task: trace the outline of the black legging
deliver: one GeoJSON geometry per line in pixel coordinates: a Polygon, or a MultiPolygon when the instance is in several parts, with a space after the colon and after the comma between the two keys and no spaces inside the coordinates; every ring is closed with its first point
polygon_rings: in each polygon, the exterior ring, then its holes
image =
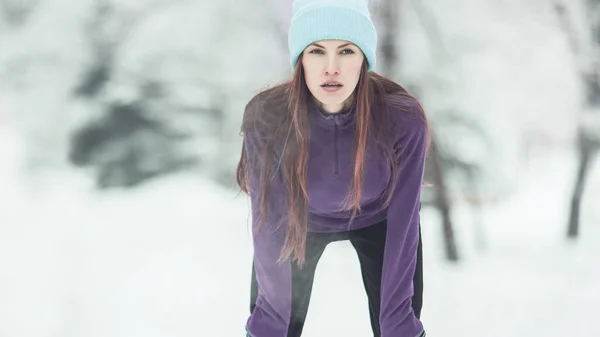
{"type": "MultiPolygon", "coordinates": [[[[303,329],[309,304],[316,267],[319,260],[327,245],[333,241],[349,240],[356,251],[359,259],[363,282],[368,298],[371,326],[375,337],[380,337],[379,315],[380,311],[380,285],[387,225],[387,221],[385,220],[372,226],[356,230],[339,233],[308,233],[306,245],[306,263],[303,269],[297,268],[296,264],[292,264],[292,304],[291,317],[287,337],[300,337],[303,329]]],[[[421,232],[419,227],[419,239],[416,269],[414,277],[414,294],[412,300],[412,307],[417,317],[420,318],[423,295],[423,273],[421,232]]],[[[258,292],[258,288],[253,264],[252,269],[250,313],[254,310],[258,292]]]]}

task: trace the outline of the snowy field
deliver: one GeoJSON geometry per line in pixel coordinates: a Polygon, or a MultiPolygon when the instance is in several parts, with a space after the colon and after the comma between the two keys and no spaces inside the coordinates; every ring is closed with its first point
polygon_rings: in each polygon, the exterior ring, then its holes
{"type": "MultiPolygon", "coordinates": [[[[85,29],[93,17],[92,1],[43,1],[28,25],[13,32],[0,22],[0,217],[0,337],[245,337],[244,325],[248,317],[252,249],[249,202],[245,195],[219,188],[213,182],[188,173],[150,182],[135,190],[95,193],[92,182],[80,170],[60,169],[67,151],[66,136],[77,124],[100,111],[101,105],[75,103],[70,92],[96,55],[85,29]],[[47,167],[32,175],[20,163],[47,163],[47,167]]],[[[583,201],[580,238],[574,243],[564,239],[575,166],[574,149],[562,146],[571,142],[582,109],[575,63],[549,1],[425,1],[407,2],[409,14],[402,22],[403,79],[424,89],[424,104],[433,115],[455,110],[476,123],[490,139],[491,150],[461,129],[443,128],[456,151],[485,164],[489,176],[483,182],[495,191],[519,187],[501,203],[486,205],[476,217],[469,208],[457,202],[453,215],[461,261],[454,265],[444,260],[439,216],[433,209],[422,209],[425,287],[422,319],[430,337],[508,337],[513,336],[600,337],[600,157],[595,158],[583,201]],[[548,140],[551,151],[523,145],[548,140]],[[521,166],[521,157],[529,155],[530,160],[521,166]]],[[[191,102],[219,87],[235,93],[221,101],[231,123],[237,128],[243,106],[253,90],[276,79],[287,67],[286,54],[273,47],[279,36],[271,27],[264,7],[250,2],[202,1],[183,2],[157,10],[132,31],[118,52],[119,58],[105,99],[141,85],[141,79],[128,77],[163,61],[153,74],[160,83],[209,83],[185,92],[191,102]]],[[[349,244],[341,242],[330,244],[318,267],[304,337],[371,337],[367,305],[356,256],[349,244]]],[[[126,19],[151,1],[117,1],[119,12],[126,19]]],[[[231,151],[215,147],[215,157],[231,151]]]]}
{"type": "MultiPolygon", "coordinates": [[[[67,171],[24,181],[4,162],[0,174],[2,209],[0,213],[0,337],[75,336],[79,337],[242,336],[248,314],[249,286],[252,250],[251,244],[249,203],[244,195],[218,188],[210,182],[190,175],[181,175],[153,182],[135,191],[95,194],[85,176],[67,171]]],[[[504,203],[483,209],[484,246],[476,247],[471,212],[460,207],[454,215],[462,261],[457,266],[444,262],[439,220],[435,212],[426,208],[422,213],[425,268],[425,298],[422,318],[430,336],[459,337],[506,336],[591,337],[600,336],[597,318],[600,311],[600,268],[596,259],[600,254],[600,208],[600,163],[596,160],[584,201],[580,240],[572,245],[564,239],[568,200],[574,167],[570,154],[538,155],[523,174],[520,191],[504,203]]],[[[348,243],[334,243],[329,246],[319,265],[304,337],[333,336],[365,337],[370,335],[367,307],[356,256],[348,243]]],[[[4,132],[3,143],[16,149],[4,132]]]]}

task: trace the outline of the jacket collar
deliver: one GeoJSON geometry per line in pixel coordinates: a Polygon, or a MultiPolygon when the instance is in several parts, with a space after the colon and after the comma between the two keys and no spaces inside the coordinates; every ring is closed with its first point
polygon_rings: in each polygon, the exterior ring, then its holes
{"type": "Polygon", "coordinates": [[[312,98],[311,101],[311,116],[313,116],[313,120],[319,124],[324,126],[328,126],[332,127],[336,126],[344,126],[349,125],[355,123],[356,109],[356,102],[355,100],[348,110],[333,114],[325,112],[320,108],[316,102],[316,99],[312,98]]]}

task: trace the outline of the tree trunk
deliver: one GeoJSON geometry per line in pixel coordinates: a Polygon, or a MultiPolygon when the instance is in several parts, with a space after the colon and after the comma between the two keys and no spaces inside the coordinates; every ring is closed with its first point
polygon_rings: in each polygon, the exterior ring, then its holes
{"type": "Polygon", "coordinates": [[[448,199],[443,167],[443,160],[437,147],[437,145],[434,140],[431,147],[431,169],[433,182],[435,186],[435,202],[436,206],[440,212],[442,219],[443,234],[446,257],[448,260],[454,262],[459,260],[450,211],[450,203],[448,199]]]}
{"type": "Polygon", "coordinates": [[[382,2],[380,10],[380,20],[385,28],[382,32],[381,41],[379,42],[381,59],[382,61],[380,67],[383,75],[393,79],[395,75],[396,65],[399,61],[396,42],[395,38],[398,30],[398,0],[386,0],[382,2]]]}
{"type": "Polygon", "coordinates": [[[579,133],[580,140],[579,145],[579,153],[580,157],[579,162],[579,166],[575,182],[575,186],[573,191],[567,235],[568,238],[576,238],[579,234],[579,220],[581,201],[586,180],[590,161],[594,151],[583,133],[579,133]]]}
{"type": "MultiPolygon", "coordinates": [[[[578,135],[579,165],[572,196],[569,220],[568,224],[567,237],[572,239],[578,237],[579,233],[579,222],[581,203],[590,163],[599,150],[600,145],[594,135],[586,132],[585,128],[579,128],[578,135]]],[[[586,104],[591,107],[595,107],[600,106],[600,76],[597,74],[590,74],[583,79],[586,86],[586,104]]],[[[585,112],[589,114],[594,112],[585,112]]]]}
{"type": "MultiPolygon", "coordinates": [[[[580,64],[578,64],[581,81],[585,89],[585,109],[584,114],[590,114],[597,113],[600,106],[600,60],[598,56],[600,52],[600,0],[586,0],[584,14],[582,19],[589,30],[589,38],[584,37],[578,32],[567,14],[569,7],[565,5],[566,1],[555,0],[554,8],[562,28],[568,39],[571,50],[580,64]]],[[[578,130],[578,147],[579,157],[578,170],[571,200],[570,211],[567,232],[567,237],[571,239],[577,238],[579,234],[579,224],[581,201],[583,194],[590,163],[600,149],[600,144],[598,140],[597,130],[587,130],[586,118],[583,118],[578,130]]]]}

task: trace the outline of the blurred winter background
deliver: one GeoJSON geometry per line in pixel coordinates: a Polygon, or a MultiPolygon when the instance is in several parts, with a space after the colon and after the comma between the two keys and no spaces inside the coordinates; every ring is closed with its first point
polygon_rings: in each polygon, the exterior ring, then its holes
{"type": "MultiPolygon", "coordinates": [[[[234,171],[240,154],[239,127],[244,105],[256,92],[289,76],[286,34],[292,0],[213,1],[203,0],[0,0],[0,337],[242,336],[249,311],[251,252],[249,201],[235,189],[234,171]]],[[[421,99],[431,119],[437,145],[430,155],[427,177],[434,184],[424,192],[422,217],[425,276],[423,320],[429,335],[444,337],[521,336],[600,337],[600,155],[600,0],[402,0],[372,0],[371,6],[380,37],[379,72],[400,82],[421,99]]],[[[320,262],[304,336],[370,336],[368,311],[356,255],[347,243],[333,243],[320,262]]]]}

